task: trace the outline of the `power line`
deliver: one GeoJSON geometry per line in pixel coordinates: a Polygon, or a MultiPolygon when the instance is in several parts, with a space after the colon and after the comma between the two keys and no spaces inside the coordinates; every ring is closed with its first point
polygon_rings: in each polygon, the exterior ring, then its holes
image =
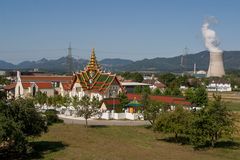
{"type": "Polygon", "coordinates": [[[61,51],[65,51],[68,49],[31,49],[27,50],[29,49],[25,49],[23,50],[0,50],[0,54],[2,51],[3,53],[18,52],[46,52],[61,51]]]}

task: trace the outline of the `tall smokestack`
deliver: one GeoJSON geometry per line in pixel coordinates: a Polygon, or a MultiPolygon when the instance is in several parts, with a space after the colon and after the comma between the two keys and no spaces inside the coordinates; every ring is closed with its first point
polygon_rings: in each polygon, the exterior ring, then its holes
{"type": "Polygon", "coordinates": [[[206,20],[202,27],[202,33],[205,41],[205,45],[208,50],[209,50],[210,54],[210,59],[209,66],[208,70],[207,77],[221,77],[225,75],[225,71],[224,70],[222,54],[223,52],[219,47],[218,49],[219,43],[215,31],[209,28],[210,23],[212,22],[216,23],[217,22],[216,18],[212,17],[211,17],[206,20]]]}

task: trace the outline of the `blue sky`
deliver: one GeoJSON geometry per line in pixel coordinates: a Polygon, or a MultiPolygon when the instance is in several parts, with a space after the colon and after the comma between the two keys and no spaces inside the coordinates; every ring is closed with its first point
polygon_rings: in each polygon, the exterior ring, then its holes
{"type": "Polygon", "coordinates": [[[205,18],[209,16],[214,16],[218,19],[219,23],[213,26],[221,42],[220,48],[224,50],[240,50],[240,20],[240,0],[234,0],[164,0],[72,0],[0,0],[0,59],[15,63],[25,60],[37,60],[44,57],[50,59],[55,59],[67,54],[66,49],[71,41],[74,57],[79,58],[88,58],[92,47],[95,47],[98,59],[109,58],[122,58],[136,60],[145,58],[164,57],[170,57],[182,54],[186,45],[189,49],[189,53],[194,53],[205,50],[204,44],[201,32],[201,27],[205,18]]]}

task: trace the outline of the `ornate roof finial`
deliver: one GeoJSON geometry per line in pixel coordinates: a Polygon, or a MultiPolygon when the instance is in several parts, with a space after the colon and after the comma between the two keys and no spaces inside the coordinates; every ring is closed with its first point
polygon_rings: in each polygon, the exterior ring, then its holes
{"type": "Polygon", "coordinates": [[[97,62],[95,54],[95,48],[92,48],[92,50],[90,60],[88,66],[87,64],[87,69],[92,70],[100,70],[100,67],[98,63],[97,62]]]}

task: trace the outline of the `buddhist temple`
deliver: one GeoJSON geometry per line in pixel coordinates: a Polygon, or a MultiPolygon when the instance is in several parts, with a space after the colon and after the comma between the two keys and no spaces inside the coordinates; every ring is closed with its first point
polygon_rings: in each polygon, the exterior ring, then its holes
{"type": "Polygon", "coordinates": [[[94,47],[92,50],[90,59],[88,64],[83,71],[78,72],[80,73],[75,73],[73,80],[74,78],[74,80],[72,84],[70,96],[77,96],[81,99],[82,96],[87,95],[91,98],[95,96],[99,98],[99,100],[101,100],[105,98],[113,98],[117,96],[119,92],[122,92],[122,88],[121,84],[117,78],[116,74],[109,73],[101,71],[101,66],[97,63],[94,47]]]}

